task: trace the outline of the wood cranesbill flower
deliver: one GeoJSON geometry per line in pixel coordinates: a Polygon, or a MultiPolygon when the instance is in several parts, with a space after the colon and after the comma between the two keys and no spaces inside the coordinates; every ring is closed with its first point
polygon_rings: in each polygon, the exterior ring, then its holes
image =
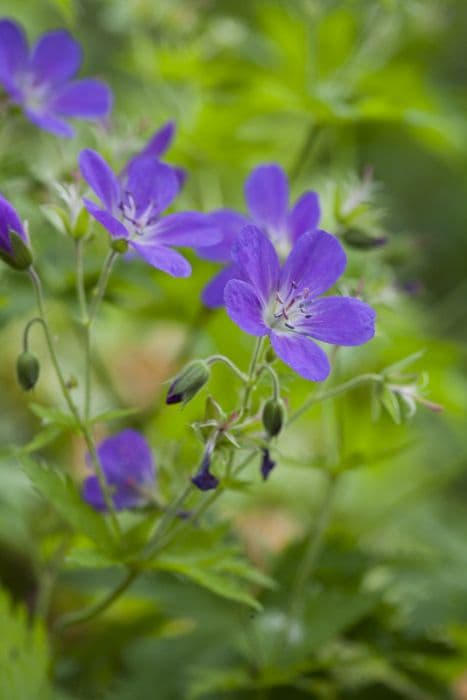
{"type": "Polygon", "coordinates": [[[209,217],[203,213],[189,211],[162,216],[164,210],[170,206],[180,190],[180,181],[173,168],[151,157],[139,157],[130,163],[125,177],[117,177],[100,154],[88,149],[81,152],[79,162],[82,175],[101,202],[100,206],[87,198],[83,199],[86,209],[109,232],[113,239],[123,239],[140,256],[152,266],[176,277],[188,277],[191,273],[191,266],[181,254],[173,250],[171,246],[192,247],[213,244],[219,240],[220,234],[209,217]]]}
{"type": "Polygon", "coordinates": [[[345,252],[336,238],[321,230],[300,235],[282,268],[275,248],[269,238],[257,227],[249,225],[243,229],[234,246],[233,259],[241,270],[243,279],[228,281],[225,290],[225,303],[228,314],[241,329],[254,336],[268,336],[277,355],[296,372],[308,380],[322,381],[329,375],[330,367],[328,356],[315,340],[336,345],[351,346],[363,344],[374,336],[375,312],[369,305],[355,298],[340,296],[323,296],[343,273],[346,265],[345,252]]]}
{"type": "Polygon", "coordinates": [[[223,235],[218,245],[198,250],[199,255],[205,259],[226,265],[211,281],[203,291],[203,302],[209,307],[213,308],[222,306],[224,302],[224,288],[229,280],[241,278],[241,272],[231,259],[232,248],[241,231],[248,223],[256,225],[270,238],[281,259],[285,258],[294,244],[304,233],[316,230],[320,219],[320,208],[318,196],[315,192],[307,191],[291,206],[289,200],[289,187],[287,175],[278,164],[266,164],[255,168],[245,182],[245,195],[248,211],[247,216],[229,209],[221,209],[210,214],[223,235]]]}
{"type": "MultiPolygon", "coordinates": [[[[97,455],[108,485],[115,510],[131,509],[145,504],[154,485],[156,473],[154,460],[150,447],[142,435],[132,429],[126,429],[117,434],[106,439],[100,443],[97,449],[97,455]]],[[[106,511],[106,504],[97,475],[91,475],[83,482],[82,493],[84,500],[96,510],[106,511]]],[[[90,467],[92,463],[89,454],[86,461],[90,467]]]]}
{"type": "MultiPolygon", "coordinates": [[[[175,136],[176,126],[173,121],[169,121],[157,130],[150,138],[143,148],[128,160],[121,173],[120,177],[124,179],[127,175],[129,167],[138,159],[143,158],[151,158],[160,160],[165,154],[169,148],[175,136]]],[[[179,181],[181,187],[186,179],[186,173],[184,169],[176,166],[171,166],[175,174],[179,181]]]]}
{"type": "Polygon", "coordinates": [[[18,24],[8,19],[2,19],[0,23],[0,82],[14,104],[20,105],[28,119],[42,129],[62,137],[72,137],[74,132],[66,120],[71,117],[86,119],[102,119],[110,113],[112,102],[112,93],[106,84],[96,79],[73,80],[82,62],[82,53],[80,45],[63,29],[44,34],[30,51],[25,34],[18,24]]]}
{"type": "Polygon", "coordinates": [[[12,205],[0,194],[0,258],[10,266],[18,270],[25,270],[32,264],[32,255],[30,250],[28,237],[22,222],[18,214],[12,205]]]}

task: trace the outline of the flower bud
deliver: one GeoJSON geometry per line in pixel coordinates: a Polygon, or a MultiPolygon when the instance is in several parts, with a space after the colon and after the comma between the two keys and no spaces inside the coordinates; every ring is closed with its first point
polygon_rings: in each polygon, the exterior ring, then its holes
{"type": "Polygon", "coordinates": [[[279,399],[270,398],[263,407],[262,418],[263,425],[269,437],[273,437],[279,434],[283,426],[285,415],[285,407],[283,401],[279,399]]]}
{"type": "Polygon", "coordinates": [[[29,391],[34,387],[38,380],[40,372],[40,366],[37,357],[32,353],[28,351],[23,351],[18,357],[16,367],[18,381],[20,385],[24,390],[29,391]]]}
{"type": "Polygon", "coordinates": [[[350,228],[345,231],[342,237],[345,243],[351,247],[362,250],[369,250],[380,247],[386,244],[387,240],[385,236],[374,237],[359,229],[354,228],[350,228]]]}
{"type": "Polygon", "coordinates": [[[124,238],[115,238],[117,239],[112,239],[110,245],[111,249],[116,252],[122,254],[126,253],[128,249],[128,241],[124,238]]]}
{"type": "Polygon", "coordinates": [[[192,399],[208,381],[210,377],[210,371],[208,365],[203,360],[195,360],[186,366],[174,380],[169,388],[166,399],[166,404],[186,403],[192,399]]]}
{"type": "Polygon", "coordinates": [[[276,466],[276,462],[271,459],[269,450],[265,448],[261,451],[263,455],[261,465],[261,472],[264,482],[268,477],[273,468],[276,466]]]}
{"type": "Polygon", "coordinates": [[[31,251],[25,240],[20,235],[13,231],[9,231],[9,250],[4,247],[0,247],[0,258],[7,264],[14,269],[21,271],[28,269],[31,265],[33,260],[31,251]]]}
{"type": "Polygon", "coordinates": [[[194,485],[200,490],[205,491],[216,489],[220,481],[210,472],[212,450],[212,446],[208,446],[204,455],[200,466],[197,473],[191,480],[194,485]]]}

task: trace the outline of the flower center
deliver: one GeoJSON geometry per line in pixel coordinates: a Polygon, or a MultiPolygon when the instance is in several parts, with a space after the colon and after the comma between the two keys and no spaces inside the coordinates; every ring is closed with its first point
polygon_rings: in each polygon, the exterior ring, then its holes
{"type": "Polygon", "coordinates": [[[45,107],[49,91],[49,87],[45,84],[37,83],[30,73],[25,72],[24,74],[19,77],[18,82],[23,98],[29,109],[33,111],[40,112],[45,107]]]}
{"type": "Polygon", "coordinates": [[[307,317],[310,303],[309,296],[310,292],[308,288],[298,289],[297,283],[292,281],[288,290],[279,290],[272,299],[266,314],[266,321],[270,327],[277,329],[295,330],[298,321],[303,317],[307,317]]]}
{"type": "Polygon", "coordinates": [[[123,198],[119,205],[120,210],[125,224],[130,231],[130,236],[143,236],[147,231],[157,220],[157,215],[155,215],[153,205],[151,204],[144,210],[138,213],[136,203],[133,196],[130,192],[125,191],[123,198]]]}

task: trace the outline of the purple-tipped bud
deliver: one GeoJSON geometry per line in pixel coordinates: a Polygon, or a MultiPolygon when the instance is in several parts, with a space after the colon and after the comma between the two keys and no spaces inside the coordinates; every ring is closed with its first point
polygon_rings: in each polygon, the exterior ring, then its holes
{"type": "Polygon", "coordinates": [[[210,371],[208,366],[203,360],[195,360],[184,368],[178,376],[174,380],[169,388],[166,399],[166,404],[170,405],[180,403],[186,403],[192,399],[209,380],[210,376],[210,371]]]}
{"type": "Polygon", "coordinates": [[[219,485],[219,481],[210,471],[212,449],[207,449],[197,473],[192,479],[192,483],[199,489],[203,491],[213,490],[219,485]]]}
{"type": "Polygon", "coordinates": [[[359,229],[347,229],[342,237],[345,243],[351,247],[362,250],[368,250],[380,247],[387,243],[387,238],[383,236],[377,236],[379,237],[372,236],[359,229]]]}
{"type": "Polygon", "coordinates": [[[265,448],[262,450],[263,456],[261,466],[261,472],[263,480],[267,480],[270,473],[276,465],[276,462],[271,459],[269,450],[265,448]]]}
{"type": "Polygon", "coordinates": [[[12,268],[20,271],[28,269],[32,263],[32,254],[29,245],[29,241],[22,223],[14,207],[0,194],[0,258],[12,268]]]}

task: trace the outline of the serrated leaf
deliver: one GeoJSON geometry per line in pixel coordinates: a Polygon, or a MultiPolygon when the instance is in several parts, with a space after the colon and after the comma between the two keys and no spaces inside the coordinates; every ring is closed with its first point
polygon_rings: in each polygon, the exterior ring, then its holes
{"type": "Polygon", "coordinates": [[[31,403],[30,408],[35,415],[39,417],[44,425],[48,425],[51,424],[74,430],[77,426],[75,418],[73,416],[58,409],[46,407],[36,403],[31,403]]]}
{"type": "Polygon", "coordinates": [[[115,409],[103,412],[95,416],[91,419],[91,423],[110,422],[108,421],[117,420],[140,412],[140,409],[136,408],[125,408],[121,409],[115,409]]]}
{"type": "Polygon", "coordinates": [[[401,410],[399,401],[397,397],[393,391],[386,386],[383,386],[381,392],[380,399],[382,404],[390,416],[396,424],[401,424],[401,410]]]}
{"type": "Polygon", "coordinates": [[[105,553],[113,553],[115,549],[115,542],[105,517],[95,511],[83,501],[78,489],[69,476],[29,459],[21,458],[24,470],[34,485],[41,494],[76,532],[83,534],[105,553]]]}
{"type": "Polygon", "coordinates": [[[0,589],[0,618],[2,625],[2,633],[0,637],[0,698],[7,700],[27,700],[35,698],[39,700],[51,700],[54,696],[48,679],[50,659],[45,629],[40,622],[36,620],[31,624],[28,618],[27,610],[21,605],[14,606],[5,591],[0,589]]]}

